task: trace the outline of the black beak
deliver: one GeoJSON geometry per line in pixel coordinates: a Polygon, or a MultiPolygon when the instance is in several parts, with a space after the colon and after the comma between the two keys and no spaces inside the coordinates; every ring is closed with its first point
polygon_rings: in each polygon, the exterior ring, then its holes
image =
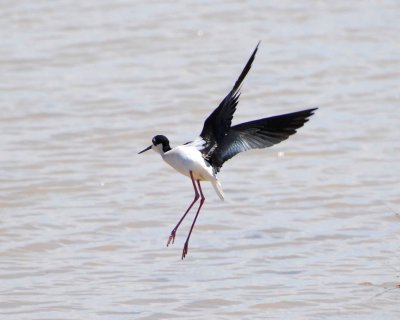
{"type": "Polygon", "coordinates": [[[146,148],[137,154],[140,154],[145,152],[151,149],[152,147],[152,145],[150,145],[150,146],[146,148]]]}

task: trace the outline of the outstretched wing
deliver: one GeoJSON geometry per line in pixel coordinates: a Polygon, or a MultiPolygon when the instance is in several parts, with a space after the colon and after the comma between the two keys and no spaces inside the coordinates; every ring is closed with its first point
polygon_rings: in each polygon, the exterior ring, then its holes
{"type": "Polygon", "coordinates": [[[249,71],[254,60],[259,44],[259,42],[256,47],[232,89],[215,110],[210,115],[205,121],[200,137],[204,140],[204,147],[201,151],[206,159],[209,159],[214,150],[223,140],[230,128],[233,115],[236,110],[236,107],[239,101],[241,84],[249,71]]]}
{"type": "Polygon", "coordinates": [[[287,139],[291,135],[295,134],[297,129],[303,126],[304,124],[317,108],[305,110],[257,120],[244,123],[231,127],[228,133],[224,138],[222,142],[212,155],[209,161],[217,173],[224,163],[238,153],[252,149],[269,147],[282,141],[287,139]]]}

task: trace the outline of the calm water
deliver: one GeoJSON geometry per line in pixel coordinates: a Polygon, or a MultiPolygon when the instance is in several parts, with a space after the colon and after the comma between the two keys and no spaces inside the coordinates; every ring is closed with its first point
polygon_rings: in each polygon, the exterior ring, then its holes
{"type": "Polygon", "coordinates": [[[0,111],[0,319],[399,319],[400,306],[400,232],[399,89],[400,67],[400,6],[399,1],[335,2],[286,1],[266,4],[260,1],[213,2],[181,1],[176,3],[102,0],[81,2],[59,1],[1,1],[0,6],[0,111]],[[192,237],[188,258],[180,261],[183,243],[194,213],[184,222],[173,247],[164,247],[171,230],[193,197],[190,180],[173,172],[155,153],[137,154],[157,134],[166,134],[174,146],[197,137],[207,116],[230,89],[259,39],[263,42],[245,84],[235,120],[239,122],[315,106],[321,108],[297,135],[273,148],[241,154],[225,164],[219,176],[226,194],[226,201],[221,203],[210,185],[203,184],[207,200],[192,237]]]}

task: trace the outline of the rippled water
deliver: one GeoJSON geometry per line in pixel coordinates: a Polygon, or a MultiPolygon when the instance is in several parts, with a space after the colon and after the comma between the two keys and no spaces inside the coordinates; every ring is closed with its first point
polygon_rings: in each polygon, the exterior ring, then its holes
{"type": "Polygon", "coordinates": [[[0,137],[0,315],[4,319],[399,319],[400,242],[399,151],[400,6],[398,1],[336,2],[283,1],[279,3],[255,1],[211,2],[182,1],[177,3],[102,0],[82,2],[56,1],[2,1],[0,15],[0,68],[1,72],[0,137]],[[235,120],[239,122],[319,105],[319,111],[296,136],[270,149],[244,153],[227,162],[219,176],[227,198],[221,203],[209,184],[203,184],[207,199],[192,237],[188,258],[180,261],[182,246],[194,213],[190,215],[181,228],[173,247],[165,248],[167,236],[193,197],[190,180],[173,172],[155,153],[137,154],[158,133],[166,134],[175,146],[197,136],[206,117],[230,89],[258,40],[262,41],[256,60],[245,84],[235,120]]]}

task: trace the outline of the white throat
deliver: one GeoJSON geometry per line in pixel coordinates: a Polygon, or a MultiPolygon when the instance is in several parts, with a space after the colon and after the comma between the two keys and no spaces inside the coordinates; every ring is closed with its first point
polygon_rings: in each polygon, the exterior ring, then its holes
{"type": "Polygon", "coordinates": [[[159,145],[152,145],[152,147],[151,147],[153,151],[154,151],[162,156],[164,155],[163,147],[162,144],[157,144],[159,145]]]}

